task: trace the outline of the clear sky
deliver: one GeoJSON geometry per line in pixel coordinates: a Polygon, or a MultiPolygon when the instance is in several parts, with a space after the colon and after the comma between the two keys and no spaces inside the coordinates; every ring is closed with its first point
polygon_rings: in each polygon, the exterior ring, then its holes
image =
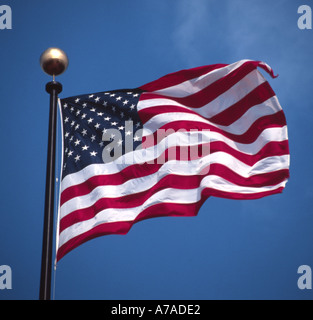
{"type": "Polygon", "coordinates": [[[262,60],[271,66],[279,78],[269,80],[284,110],[287,120],[291,158],[290,179],[283,193],[258,200],[243,201],[209,198],[202,207],[197,217],[175,218],[168,217],[146,220],[136,224],[126,236],[114,235],[101,237],[90,241],[75,249],[59,262],[56,274],[55,299],[313,299],[313,290],[300,290],[297,285],[299,265],[313,266],[313,168],[313,75],[313,30],[299,30],[297,8],[304,3],[313,7],[312,1],[286,0],[235,0],[131,0],[67,0],[31,0],[27,1],[7,0],[0,3],[12,6],[12,30],[0,30],[0,100],[2,114],[0,118],[1,149],[0,238],[0,265],[9,265],[12,270],[12,290],[0,290],[0,299],[38,299],[39,289],[44,201],[49,99],[44,86],[51,78],[40,70],[39,56],[47,48],[53,46],[62,48],[68,55],[70,62],[68,70],[57,79],[63,84],[62,97],[108,90],[137,87],[172,72],[187,68],[216,63],[232,63],[242,59],[262,60]]]}

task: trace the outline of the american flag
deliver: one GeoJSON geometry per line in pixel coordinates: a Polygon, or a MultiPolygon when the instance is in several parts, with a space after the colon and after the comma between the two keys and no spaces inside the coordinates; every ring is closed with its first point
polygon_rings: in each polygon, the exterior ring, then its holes
{"type": "Polygon", "coordinates": [[[114,90],[60,99],[63,137],[63,154],[57,244],[57,260],[87,240],[106,234],[126,234],[134,223],[144,219],[162,216],[196,216],[203,202],[211,195],[231,199],[254,199],[282,192],[289,176],[289,152],[286,120],[275,93],[257,67],[262,68],[274,78],[273,70],[265,62],[242,60],[232,64],[216,64],[175,72],[135,89],[114,90]]]}

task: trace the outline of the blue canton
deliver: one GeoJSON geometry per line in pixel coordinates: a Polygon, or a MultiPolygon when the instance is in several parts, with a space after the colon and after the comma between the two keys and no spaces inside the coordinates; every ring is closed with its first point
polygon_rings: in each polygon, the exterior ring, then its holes
{"type": "Polygon", "coordinates": [[[63,157],[63,167],[62,178],[71,173],[76,172],[93,163],[103,163],[102,153],[105,147],[107,152],[111,152],[109,145],[115,138],[113,133],[108,141],[103,140],[104,135],[111,129],[116,129],[121,133],[120,138],[116,140],[117,144],[122,146],[123,154],[125,153],[125,139],[127,135],[133,135],[133,151],[141,144],[141,137],[139,133],[143,127],[137,112],[137,104],[142,91],[137,89],[129,89],[127,90],[116,90],[72,97],[61,100],[61,105],[63,124],[63,144],[64,148],[63,157]],[[128,121],[132,121],[133,126],[130,130],[128,121]]]}

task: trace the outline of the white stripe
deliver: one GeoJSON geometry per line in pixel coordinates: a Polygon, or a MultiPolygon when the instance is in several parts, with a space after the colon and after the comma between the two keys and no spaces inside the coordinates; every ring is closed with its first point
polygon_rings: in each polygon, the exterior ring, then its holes
{"type": "MultiPolygon", "coordinates": [[[[216,141],[222,141],[233,149],[246,154],[253,155],[258,153],[268,142],[275,141],[280,142],[288,139],[287,126],[280,128],[271,128],[265,129],[253,143],[249,144],[244,144],[235,142],[232,140],[227,138],[219,133],[210,131],[209,134],[209,138],[211,142],[216,141]]],[[[113,162],[105,164],[92,164],[77,172],[67,175],[63,180],[61,186],[62,192],[69,187],[82,183],[86,181],[93,176],[118,173],[130,165],[122,162],[120,165],[113,162]]],[[[146,163],[158,157],[156,150],[160,150],[160,147],[154,146],[145,150],[147,155],[144,159],[146,163]],[[154,156],[149,158],[148,155],[152,155],[154,156]]],[[[142,154],[142,150],[134,150],[134,159],[139,159],[139,162],[142,154]]]]}
{"type": "Polygon", "coordinates": [[[132,221],[144,210],[153,205],[160,203],[195,203],[199,201],[201,197],[201,193],[206,187],[225,192],[232,193],[257,194],[262,192],[275,190],[286,185],[286,180],[274,186],[260,187],[240,187],[218,176],[211,175],[213,176],[208,176],[203,179],[199,188],[185,190],[170,188],[162,190],[154,194],[142,205],[134,208],[120,209],[106,209],[100,212],[94,217],[91,219],[74,224],[62,231],[60,237],[59,247],[64,244],[72,238],[82,234],[101,224],[106,223],[122,221],[132,221]]]}
{"type": "Polygon", "coordinates": [[[184,176],[192,176],[199,175],[203,168],[207,168],[209,174],[209,165],[215,163],[224,165],[242,177],[247,178],[257,174],[266,173],[288,168],[289,164],[289,155],[268,157],[259,161],[252,166],[249,166],[240,161],[229,154],[222,152],[217,152],[203,158],[192,161],[168,161],[161,167],[159,171],[153,174],[139,178],[131,179],[120,185],[111,185],[99,186],[86,195],[77,197],[70,200],[63,204],[61,208],[61,219],[73,211],[90,207],[102,198],[119,198],[128,195],[134,194],[148,190],[157,184],[161,179],[170,174],[184,176]]]}
{"type": "Polygon", "coordinates": [[[277,189],[283,186],[287,183],[287,179],[274,186],[254,187],[243,187],[232,183],[218,176],[214,175],[209,175],[211,176],[207,176],[202,180],[201,187],[201,191],[206,187],[225,192],[231,193],[252,194],[256,194],[268,191],[272,191],[277,189]]]}
{"type": "Polygon", "coordinates": [[[147,176],[131,179],[120,185],[113,185],[99,186],[86,195],[77,197],[70,200],[63,204],[61,208],[61,219],[75,210],[87,208],[91,206],[101,198],[117,198],[128,195],[134,194],[148,190],[158,183],[162,178],[170,174],[189,176],[197,175],[205,167],[209,165],[209,155],[204,159],[199,159],[195,162],[181,161],[180,162],[174,161],[168,161],[155,173],[147,176]]]}
{"type": "Polygon", "coordinates": [[[280,105],[275,95],[264,102],[249,109],[238,119],[234,122],[228,126],[223,126],[215,124],[209,120],[203,118],[197,114],[193,114],[181,112],[177,112],[163,113],[158,114],[153,117],[146,122],[143,127],[142,136],[148,136],[164,126],[165,125],[171,122],[180,121],[194,121],[198,122],[205,123],[229,133],[239,135],[244,134],[251,126],[254,122],[260,118],[265,116],[274,114],[280,111],[280,105]]]}
{"type": "Polygon", "coordinates": [[[262,117],[274,114],[280,111],[281,107],[278,100],[276,96],[274,96],[260,104],[254,106],[249,109],[238,119],[229,126],[215,126],[226,132],[234,134],[242,134],[248,130],[252,125],[255,121],[262,117]]]}
{"type": "MultiPolygon", "coordinates": [[[[130,165],[145,163],[149,163],[157,158],[168,148],[176,146],[196,146],[200,144],[209,143],[211,134],[209,130],[205,130],[198,132],[177,131],[167,136],[157,144],[145,149],[137,149],[134,151],[124,155],[112,162],[104,164],[93,164],[84,168],[80,171],[66,176],[62,182],[62,191],[72,185],[71,181],[73,176],[81,176],[87,180],[94,175],[113,174],[121,171],[130,165]],[[93,168],[90,171],[89,168],[93,168]]],[[[86,180],[81,180],[79,181],[83,182],[86,180]]],[[[78,182],[74,184],[80,183],[78,182]]]]}
{"type": "Polygon", "coordinates": [[[193,108],[186,105],[181,104],[173,100],[165,98],[160,98],[143,100],[139,100],[137,107],[138,111],[142,111],[142,110],[156,106],[160,108],[160,112],[167,108],[168,105],[180,106],[196,112],[206,118],[210,118],[229,108],[231,106],[236,103],[243,98],[253,90],[266,81],[262,74],[257,70],[254,70],[247,75],[235,84],[228,90],[224,92],[213,100],[205,105],[199,108],[193,108]]]}
{"type": "Polygon", "coordinates": [[[213,70],[205,74],[190,80],[185,81],[179,84],[159,90],[155,91],[155,93],[160,94],[165,96],[178,97],[185,97],[191,94],[193,94],[203,89],[221,78],[225,76],[236,69],[240,68],[245,62],[252,61],[250,60],[241,60],[239,61],[224,67],[213,70]]]}
{"type": "Polygon", "coordinates": [[[226,144],[233,149],[245,154],[254,155],[258,153],[267,143],[272,142],[279,142],[283,141],[288,140],[287,126],[282,127],[268,128],[261,133],[255,141],[249,144],[242,143],[236,142],[224,136],[219,133],[211,131],[211,142],[216,141],[222,141],[226,144]]]}

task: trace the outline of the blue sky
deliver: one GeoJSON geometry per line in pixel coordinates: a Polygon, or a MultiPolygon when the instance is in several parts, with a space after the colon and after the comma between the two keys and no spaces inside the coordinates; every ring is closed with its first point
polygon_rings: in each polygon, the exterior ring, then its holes
{"type": "Polygon", "coordinates": [[[47,48],[53,46],[62,48],[68,55],[70,62],[68,70],[57,79],[63,84],[62,97],[114,89],[135,88],[176,70],[216,63],[230,63],[243,59],[262,60],[269,64],[280,77],[269,81],[277,95],[287,118],[291,156],[290,179],[283,194],[252,201],[229,200],[214,198],[207,199],[196,218],[156,218],[137,223],[126,236],[113,235],[94,239],[75,249],[59,262],[56,274],[55,299],[313,299],[312,290],[301,290],[297,287],[298,267],[304,264],[313,267],[313,189],[312,185],[313,84],[313,30],[299,30],[297,9],[301,4],[313,5],[311,1],[285,0],[270,1],[226,0],[157,0],[123,0],[63,1],[33,0],[27,1],[7,0],[0,3],[12,6],[12,30],[0,30],[0,96],[2,115],[0,119],[1,146],[0,265],[9,265],[12,270],[12,290],[0,290],[0,299],[37,299],[39,292],[48,121],[49,99],[44,86],[50,79],[39,67],[39,56],[47,48]]]}

